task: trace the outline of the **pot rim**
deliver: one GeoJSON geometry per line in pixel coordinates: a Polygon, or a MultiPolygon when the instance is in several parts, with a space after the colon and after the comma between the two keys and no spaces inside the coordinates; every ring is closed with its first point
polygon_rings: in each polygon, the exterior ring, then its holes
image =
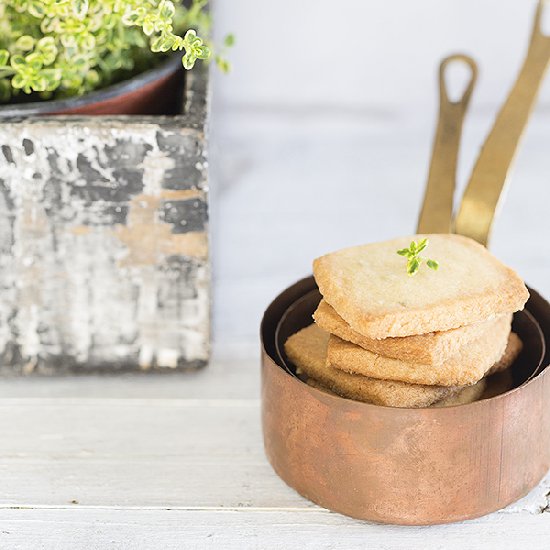
{"type": "Polygon", "coordinates": [[[175,53],[156,66],[130,78],[104,88],[92,91],[80,96],[56,100],[47,100],[28,103],[0,105],[0,118],[56,113],[67,110],[79,108],[89,104],[102,102],[129,93],[133,92],[146,85],[174,73],[181,67],[181,54],[175,53]]]}

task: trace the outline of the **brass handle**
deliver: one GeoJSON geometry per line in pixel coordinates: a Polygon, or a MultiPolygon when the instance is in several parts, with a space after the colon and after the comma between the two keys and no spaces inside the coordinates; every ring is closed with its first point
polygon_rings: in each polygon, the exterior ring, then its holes
{"type": "Polygon", "coordinates": [[[550,37],[543,34],[541,30],[541,23],[545,0],[540,0],[536,12],[533,31],[527,55],[518,77],[506,101],[501,109],[481,150],[465,192],[455,223],[455,232],[471,237],[484,245],[488,244],[492,225],[505,184],[509,170],[516,153],[519,142],[536,100],[538,92],[550,59],[550,37]]]}
{"type": "Polygon", "coordinates": [[[450,233],[452,225],[453,201],[456,181],[456,169],[464,117],[469,104],[477,76],[477,67],[473,59],[463,54],[455,54],[446,58],[441,62],[439,72],[439,84],[440,100],[438,124],[434,141],[427,184],[417,229],[417,233],[450,233]],[[445,74],[449,65],[457,62],[466,64],[470,70],[470,79],[461,97],[454,101],[450,101],[445,78],[445,74]]]}

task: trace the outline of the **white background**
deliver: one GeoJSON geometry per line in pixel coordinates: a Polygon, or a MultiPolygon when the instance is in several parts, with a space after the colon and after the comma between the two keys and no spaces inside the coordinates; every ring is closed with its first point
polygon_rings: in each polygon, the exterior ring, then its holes
{"type": "MultiPolygon", "coordinates": [[[[476,106],[500,104],[513,80],[525,51],[536,1],[530,0],[277,0],[217,0],[215,11],[218,35],[232,30],[238,39],[231,56],[234,66],[233,73],[217,85],[218,98],[225,108],[299,108],[326,107],[341,111],[366,110],[383,113],[388,109],[411,114],[417,109],[429,109],[424,114],[429,116],[436,97],[433,76],[441,58],[456,51],[463,51],[476,57],[482,72],[475,98],[476,106]]],[[[546,86],[545,101],[550,102],[550,87],[546,86]]]]}
{"type": "MultiPolygon", "coordinates": [[[[326,0],[218,0],[215,11],[218,36],[233,31],[238,41],[230,56],[235,69],[228,77],[214,72],[214,108],[212,124],[212,234],[214,273],[214,339],[225,352],[234,343],[257,345],[258,326],[264,308],[279,291],[311,271],[311,259],[336,248],[413,233],[426,179],[438,104],[437,71],[441,57],[459,51],[471,54],[479,63],[480,75],[465,124],[459,171],[459,188],[464,187],[480,147],[519,70],[527,49],[536,3],[531,0],[396,0],[392,1],[326,0]]],[[[521,273],[530,285],[550,296],[550,233],[548,226],[550,199],[550,75],[541,92],[539,105],[530,124],[510,178],[507,197],[495,227],[491,250],[521,273]]],[[[550,8],[544,24],[550,30],[550,8]]]]}

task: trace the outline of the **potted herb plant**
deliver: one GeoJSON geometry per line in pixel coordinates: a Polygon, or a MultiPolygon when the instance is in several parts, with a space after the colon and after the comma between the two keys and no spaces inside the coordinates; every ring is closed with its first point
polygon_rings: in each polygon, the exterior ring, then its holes
{"type": "MultiPolygon", "coordinates": [[[[173,113],[177,108],[177,96],[181,88],[181,66],[191,70],[197,60],[207,60],[211,55],[209,39],[201,36],[210,32],[210,15],[207,9],[207,0],[192,0],[186,4],[162,0],[0,0],[0,116],[7,116],[43,113],[104,114],[130,114],[173,113]]],[[[227,64],[219,54],[215,59],[223,70],[227,64]]]]}
{"type": "Polygon", "coordinates": [[[208,72],[203,62],[186,72],[199,60],[213,58],[223,70],[228,63],[212,50],[209,40],[210,15],[205,0],[192,0],[182,5],[163,0],[0,0],[0,373],[45,373],[194,368],[207,364],[209,352],[210,271],[208,237],[208,72]]]}

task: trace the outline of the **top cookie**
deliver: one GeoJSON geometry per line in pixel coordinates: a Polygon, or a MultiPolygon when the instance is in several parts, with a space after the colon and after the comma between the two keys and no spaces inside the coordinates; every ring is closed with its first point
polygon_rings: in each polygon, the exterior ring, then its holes
{"type": "Polygon", "coordinates": [[[469,238],[451,234],[435,234],[407,237],[344,249],[315,259],[313,267],[315,279],[324,298],[355,331],[370,338],[400,337],[446,330],[489,319],[500,313],[513,312],[522,309],[529,295],[521,278],[489,253],[486,248],[469,238]],[[412,240],[418,240],[429,237],[429,245],[425,255],[438,261],[440,266],[438,271],[431,271],[424,264],[413,277],[406,274],[406,260],[397,254],[397,250],[407,247],[412,240]]]}

